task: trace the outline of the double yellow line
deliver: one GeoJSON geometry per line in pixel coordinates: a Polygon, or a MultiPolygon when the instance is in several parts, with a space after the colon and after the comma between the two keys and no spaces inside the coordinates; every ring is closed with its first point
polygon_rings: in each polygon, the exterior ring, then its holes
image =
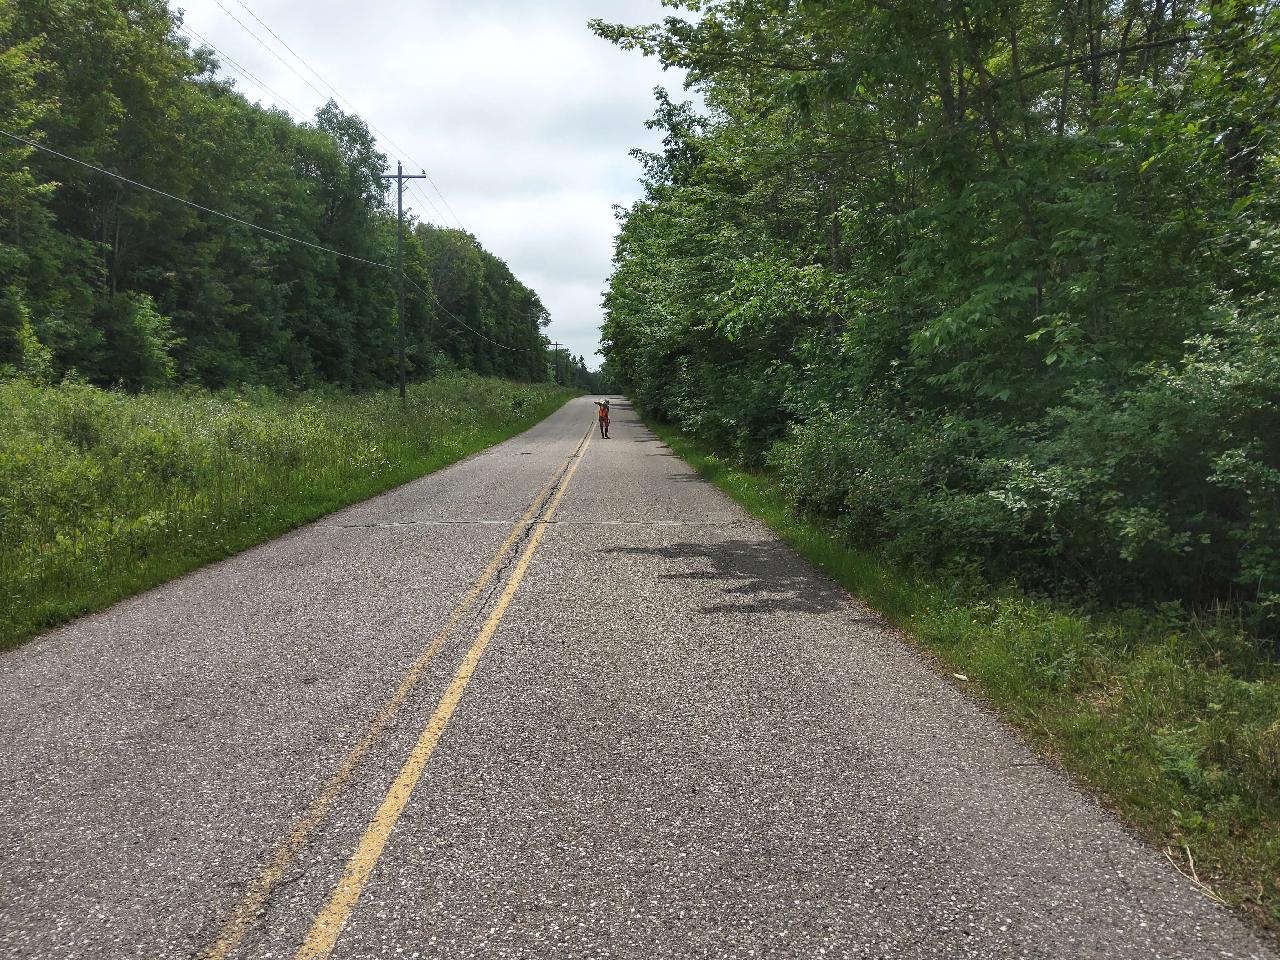
{"type": "Polygon", "coordinates": [[[427,667],[489,583],[498,574],[512,548],[530,528],[534,528],[503,591],[362,838],[334,892],[316,919],[294,960],[317,960],[328,956],[363,891],[389,837],[476,668],[521,583],[545,533],[593,436],[590,427],[562,470],[547,481],[430,644],[405,675],[404,679],[300,820],[279,845],[222,926],[216,939],[199,956],[201,960],[222,960],[231,955],[263,915],[268,899],[355,774],[356,768],[385,732],[421,679],[427,667]]]}

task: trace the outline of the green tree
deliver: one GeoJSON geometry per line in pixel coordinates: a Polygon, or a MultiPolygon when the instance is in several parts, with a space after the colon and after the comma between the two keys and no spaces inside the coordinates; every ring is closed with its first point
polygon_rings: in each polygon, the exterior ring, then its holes
{"type": "Polygon", "coordinates": [[[609,367],[641,405],[748,462],[773,464],[803,507],[827,514],[852,537],[906,559],[1124,599],[1248,600],[1261,612],[1280,588],[1280,522],[1269,476],[1280,462],[1271,343],[1277,330],[1277,130],[1280,12],[1266,3],[1048,0],[885,4],[868,0],[712,0],[683,6],[699,16],[638,27],[592,23],[605,38],[685,69],[707,105],[706,117],[660,93],[652,126],[663,132],[662,150],[641,155],[646,196],[623,214],[602,330],[609,367]]]}
{"type": "MultiPolygon", "coordinates": [[[[8,139],[0,144],[0,351],[0,364],[16,365],[23,319],[51,353],[55,376],[73,369],[95,382],[147,388],[174,378],[208,384],[265,383],[280,387],[328,382],[363,389],[395,382],[398,311],[392,270],[397,226],[380,178],[386,163],[364,121],[328,102],[308,124],[253,104],[217,75],[213,51],[189,46],[165,0],[9,0],[0,11],[0,121],[4,129],[133,180],[312,245],[307,246],[220,218],[8,139]]],[[[411,224],[404,257],[410,293],[406,321],[412,374],[429,375],[442,355],[460,366],[526,379],[545,378],[545,311],[535,295],[469,236],[411,224]],[[450,328],[431,294],[436,289],[458,299],[459,314],[476,334],[450,328]]]]}

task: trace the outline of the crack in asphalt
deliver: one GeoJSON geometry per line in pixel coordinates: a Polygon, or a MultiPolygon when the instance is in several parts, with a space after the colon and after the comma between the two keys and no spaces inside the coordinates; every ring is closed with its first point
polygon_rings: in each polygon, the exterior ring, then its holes
{"type": "MultiPolygon", "coordinates": [[[[539,523],[575,526],[579,525],[671,527],[698,526],[729,528],[744,525],[745,521],[737,520],[716,521],[712,520],[633,520],[629,519],[601,520],[579,519],[535,519],[529,522],[531,526],[539,523]]],[[[337,524],[333,526],[345,529],[372,529],[390,527],[425,525],[510,525],[516,518],[500,519],[441,519],[430,518],[425,519],[358,524],[337,524]]]]}
{"type": "Polygon", "coordinates": [[[510,525],[519,517],[510,517],[505,519],[442,519],[430,518],[424,519],[353,524],[333,524],[329,526],[341,529],[371,529],[406,526],[427,525],[510,525]]]}
{"type": "Polygon", "coordinates": [[[591,435],[589,429],[560,468],[535,518],[526,524],[524,529],[509,549],[490,581],[491,587],[480,602],[473,606],[473,611],[468,618],[468,627],[474,627],[487,612],[496,596],[505,588],[506,576],[509,570],[523,552],[535,527],[541,523],[547,523],[544,517],[550,505],[554,500],[573,464],[584,455],[591,435]]]}
{"type": "MultiPolygon", "coordinates": [[[[473,630],[479,618],[489,607],[497,590],[502,588],[508,570],[517,557],[521,555],[533,530],[554,499],[572,465],[583,453],[589,437],[589,432],[582,439],[550,481],[537,492],[522,516],[536,504],[538,515],[525,524],[518,537],[509,544],[490,581],[494,585],[477,604],[473,604],[472,611],[458,619],[449,632],[454,636],[473,630]]],[[[304,876],[304,871],[295,871],[290,875],[282,877],[269,885],[255,911],[253,920],[237,940],[233,951],[245,943],[263,935],[262,919],[268,915],[288,886],[304,876]]],[[[394,717],[387,725],[372,734],[363,755],[356,762],[357,766],[367,763],[373,753],[385,744],[387,736],[395,721],[394,717]]],[[[416,682],[405,696],[405,704],[422,699],[426,688],[416,682]]],[[[217,943],[210,944],[207,937],[201,937],[207,943],[192,956],[204,956],[209,949],[217,950],[217,943]]],[[[314,838],[307,837],[299,847],[298,853],[312,842],[314,838]]],[[[345,527],[376,526],[372,525],[340,525],[345,527]]],[[[341,793],[346,793],[349,783],[341,787],[341,793]]]]}
{"type": "Polygon", "coordinates": [[[929,657],[687,468],[654,456],[655,442],[623,402],[614,404],[619,435],[585,460],[590,399],[582,397],[515,443],[538,456],[466,461],[352,514],[339,515],[72,624],[0,660],[0,817],[14,828],[0,838],[0,960],[291,958],[392,784],[406,787],[333,959],[420,952],[471,957],[853,958],[1099,960],[1280,959],[1180,873],[1178,853],[1147,847],[929,657]],[[402,778],[415,743],[440,734],[451,731],[402,778]],[[334,532],[407,525],[393,537],[334,532]]]}

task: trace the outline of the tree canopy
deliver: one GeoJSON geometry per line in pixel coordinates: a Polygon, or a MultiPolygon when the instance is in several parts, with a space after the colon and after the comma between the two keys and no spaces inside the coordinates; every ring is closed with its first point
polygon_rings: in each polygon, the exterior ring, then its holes
{"type": "MultiPolygon", "coordinates": [[[[146,389],[179,379],[216,387],[236,383],[306,385],[324,382],[365,389],[395,381],[398,324],[394,273],[381,264],[394,264],[396,221],[381,181],[387,162],[362,119],[329,102],[307,124],[253,103],[217,75],[214,51],[191,44],[164,0],[7,0],[0,8],[0,130],[244,222],[233,222],[0,135],[0,366],[39,367],[51,378],[72,370],[96,383],[146,389]]],[[[406,231],[407,335],[410,374],[429,374],[440,356],[483,373],[542,381],[551,367],[542,330],[549,318],[538,297],[468,233],[418,223],[406,231]]]]}
{"type": "Polygon", "coordinates": [[[646,197],[623,212],[607,302],[604,354],[640,405],[748,462],[770,464],[799,506],[830,517],[848,537],[908,560],[1047,589],[1068,589],[1120,599],[1245,600],[1260,622],[1275,624],[1280,605],[1280,162],[1280,8],[1257,0],[711,0],[667,5],[698,12],[645,27],[592,23],[598,35],[686,70],[707,105],[703,114],[660,93],[652,126],[664,134],[663,149],[644,154],[646,197]]]}

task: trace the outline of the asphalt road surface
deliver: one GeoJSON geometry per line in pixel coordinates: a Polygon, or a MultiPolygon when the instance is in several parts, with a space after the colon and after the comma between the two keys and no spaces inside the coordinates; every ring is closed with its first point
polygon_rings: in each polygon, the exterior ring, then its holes
{"type": "Polygon", "coordinates": [[[612,439],[591,436],[592,405],[582,398],[525,434],[474,458],[53,632],[0,659],[0,958],[711,957],[1275,957],[1263,944],[961,693],[864,607],[815,572],[665,448],[617,400],[612,439]]]}

